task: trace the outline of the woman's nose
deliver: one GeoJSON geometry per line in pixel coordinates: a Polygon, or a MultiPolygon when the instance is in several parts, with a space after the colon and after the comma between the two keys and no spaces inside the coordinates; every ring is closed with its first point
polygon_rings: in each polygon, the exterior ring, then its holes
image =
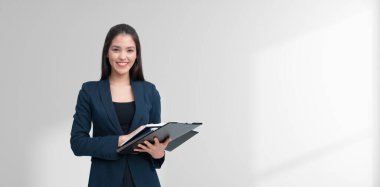
{"type": "Polygon", "coordinates": [[[119,56],[120,61],[121,60],[125,60],[127,58],[127,54],[125,52],[121,52],[119,56]]]}

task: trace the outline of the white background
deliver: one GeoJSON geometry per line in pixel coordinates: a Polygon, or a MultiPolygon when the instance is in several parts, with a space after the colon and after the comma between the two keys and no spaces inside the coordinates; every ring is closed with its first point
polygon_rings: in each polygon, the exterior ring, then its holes
{"type": "Polygon", "coordinates": [[[56,186],[87,186],[90,162],[89,157],[75,157],[70,149],[69,140],[77,94],[83,82],[100,78],[101,52],[105,36],[111,26],[124,22],[135,27],[141,39],[144,72],[147,80],[156,84],[162,96],[162,121],[200,121],[205,124],[198,129],[201,133],[173,152],[168,153],[162,169],[158,170],[163,187],[213,186],[292,187],[363,187],[378,186],[378,160],[379,130],[378,125],[379,65],[377,61],[379,45],[378,30],[379,6],[375,0],[313,0],[198,1],[61,1],[1,1],[0,2],[0,51],[1,57],[0,128],[0,166],[0,187],[17,186],[45,187],[56,186]]]}

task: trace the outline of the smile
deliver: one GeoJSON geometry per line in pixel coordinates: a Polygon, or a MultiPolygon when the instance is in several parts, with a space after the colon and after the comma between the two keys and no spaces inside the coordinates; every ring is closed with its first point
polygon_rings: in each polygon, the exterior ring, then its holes
{"type": "Polygon", "coordinates": [[[128,62],[116,62],[118,65],[123,67],[124,66],[128,65],[130,63],[128,62]]]}

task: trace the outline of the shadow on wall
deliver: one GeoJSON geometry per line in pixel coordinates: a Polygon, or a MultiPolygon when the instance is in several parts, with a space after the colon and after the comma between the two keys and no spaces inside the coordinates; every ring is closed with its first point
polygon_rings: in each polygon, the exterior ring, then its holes
{"type": "Polygon", "coordinates": [[[255,186],[308,186],[326,186],[372,186],[373,177],[373,114],[373,79],[372,67],[373,63],[373,10],[368,8],[359,12],[354,12],[343,19],[290,39],[252,54],[251,59],[251,99],[253,128],[251,138],[253,154],[251,166],[253,173],[252,181],[255,186]]]}

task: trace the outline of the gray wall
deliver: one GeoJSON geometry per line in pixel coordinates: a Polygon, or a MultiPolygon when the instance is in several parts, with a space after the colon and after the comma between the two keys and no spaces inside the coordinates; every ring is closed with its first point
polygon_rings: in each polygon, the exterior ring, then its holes
{"type": "Polygon", "coordinates": [[[205,123],[199,130],[200,134],[176,150],[169,153],[162,169],[158,171],[163,187],[210,186],[301,187],[306,186],[377,186],[378,182],[374,176],[378,173],[378,116],[378,49],[378,3],[374,0],[355,0],[313,1],[290,0],[222,1],[191,2],[187,1],[44,1],[2,1],[0,3],[0,52],[2,60],[1,77],[0,133],[2,152],[0,156],[0,186],[87,186],[90,161],[88,157],[75,157],[70,150],[69,137],[77,94],[83,81],[99,80],[101,50],[107,30],[115,24],[127,23],[135,27],[141,39],[145,77],[156,85],[162,97],[162,121],[200,121],[205,123]]]}

